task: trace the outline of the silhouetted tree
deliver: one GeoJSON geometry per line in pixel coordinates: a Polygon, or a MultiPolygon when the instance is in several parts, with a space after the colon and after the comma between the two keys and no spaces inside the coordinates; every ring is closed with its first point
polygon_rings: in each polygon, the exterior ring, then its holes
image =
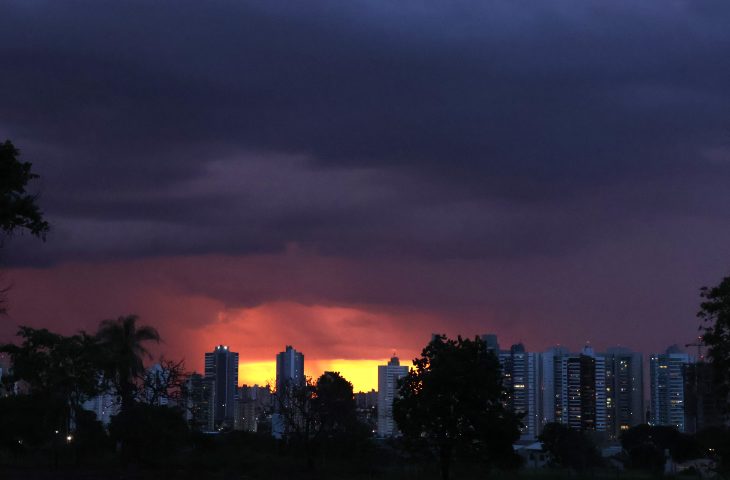
{"type": "Polygon", "coordinates": [[[160,406],[164,401],[176,403],[181,403],[185,394],[186,382],[189,376],[185,370],[184,361],[179,361],[165,360],[163,357],[158,363],[144,373],[139,396],[144,403],[160,406]]]}
{"type": "Polygon", "coordinates": [[[139,403],[135,403],[122,412],[112,418],[109,428],[110,435],[113,440],[123,445],[122,455],[124,461],[138,461],[150,465],[162,465],[171,457],[179,453],[190,441],[190,433],[181,411],[176,408],[139,403]]]}
{"type": "Polygon", "coordinates": [[[665,454],[667,450],[673,460],[680,463],[695,458],[700,458],[704,455],[694,437],[680,432],[675,428],[667,426],[652,426],[643,424],[631,428],[621,434],[621,440],[622,447],[629,454],[629,466],[633,468],[649,470],[661,472],[665,462],[665,454]]]}
{"type": "Polygon", "coordinates": [[[455,341],[442,336],[436,336],[423,350],[420,358],[414,359],[414,367],[402,381],[398,397],[394,400],[393,411],[394,419],[402,433],[411,440],[425,442],[436,454],[440,464],[442,479],[448,479],[455,450],[460,449],[477,455],[489,465],[514,465],[515,457],[512,445],[519,437],[519,419],[505,408],[500,365],[495,355],[487,349],[486,344],[479,338],[471,340],[458,337],[455,341]]]}
{"type": "Polygon", "coordinates": [[[717,462],[718,473],[722,474],[722,478],[727,478],[730,473],[730,427],[726,426],[722,427],[717,426],[708,428],[697,433],[696,438],[698,444],[706,456],[713,459],[717,462]]]}
{"type": "Polygon", "coordinates": [[[275,396],[285,428],[287,440],[291,443],[302,447],[307,459],[307,464],[310,469],[314,468],[315,460],[322,444],[328,441],[338,442],[349,441],[362,434],[363,430],[356,417],[356,409],[352,384],[337,372],[326,372],[314,383],[309,379],[302,385],[290,385],[282,392],[275,396]]]}
{"type": "MultiPolygon", "coordinates": [[[[0,247],[2,247],[4,236],[8,236],[19,230],[27,230],[33,235],[43,239],[49,230],[49,225],[44,219],[37,202],[37,196],[27,192],[27,184],[39,176],[31,171],[31,163],[18,161],[19,152],[10,140],[0,143],[0,247]]],[[[5,313],[5,297],[10,287],[4,286],[0,288],[0,314],[5,313]]]]}
{"type": "Polygon", "coordinates": [[[80,409],[83,401],[99,392],[98,375],[98,351],[94,338],[83,332],[72,336],[63,336],[44,329],[37,329],[21,326],[17,334],[23,340],[19,345],[7,344],[0,347],[0,352],[8,353],[12,361],[13,367],[10,381],[24,381],[32,394],[38,397],[47,398],[49,402],[65,406],[63,418],[57,419],[56,429],[67,431],[74,414],[80,409]]]}
{"type": "Polygon", "coordinates": [[[80,409],[75,416],[75,426],[72,444],[75,450],[77,463],[80,463],[83,459],[90,458],[104,451],[111,451],[113,448],[113,444],[107,434],[102,422],[97,419],[95,413],[91,411],[80,409]]]}
{"type": "Polygon", "coordinates": [[[68,434],[63,428],[68,408],[59,398],[44,394],[32,393],[21,395],[11,395],[0,399],[0,445],[3,449],[17,454],[37,448],[51,445],[56,437],[61,438],[68,434]]]}
{"type": "Polygon", "coordinates": [[[315,408],[316,386],[308,377],[302,385],[291,384],[281,391],[275,392],[274,397],[277,407],[277,412],[284,429],[284,438],[286,442],[302,446],[306,456],[308,468],[314,469],[315,443],[321,434],[322,426],[317,412],[315,408]]]}
{"type": "Polygon", "coordinates": [[[102,353],[101,365],[105,378],[113,387],[122,400],[121,413],[125,412],[133,406],[137,389],[137,383],[143,376],[145,372],[143,359],[152,357],[144,344],[151,342],[160,342],[160,336],[156,329],[150,326],[137,326],[138,318],[135,314],[101,322],[96,338],[102,353]]]}
{"type": "Polygon", "coordinates": [[[326,372],[318,378],[315,386],[314,409],[318,417],[323,432],[328,436],[333,436],[351,431],[357,425],[356,408],[352,384],[338,372],[326,372]]]}
{"type": "Polygon", "coordinates": [[[544,426],[543,431],[538,438],[542,442],[544,450],[550,455],[552,465],[577,470],[581,470],[601,465],[601,457],[596,446],[590,437],[584,432],[570,428],[566,425],[558,423],[549,423],[544,426]]]}
{"type": "Polygon", "coordinates": [[[698,316],[703,322],[704,333],[702,337],[703,342],[709,347],[709,357],[712,363],[719,392],[724,400],[726,410],[730,411],[730,283],[730,277],[725,277],[717,286],[710,288],[704,286],[701,290],[701,296],[704,300],[701,304],[698,316]]]}
{"type": "Polygon", "coordinates": [[[49,229],[49,224],[45,221],[37,203],[37,195],[33,195],[27,192],[27,184],[39,176],[31,171],[32,164],[28,162],[22,162],[17,159],[19,152],[10,140],[0,143],[0,230],[8,236],[18,230],[27,230],[33,235],[44,238],[49,229]]]}

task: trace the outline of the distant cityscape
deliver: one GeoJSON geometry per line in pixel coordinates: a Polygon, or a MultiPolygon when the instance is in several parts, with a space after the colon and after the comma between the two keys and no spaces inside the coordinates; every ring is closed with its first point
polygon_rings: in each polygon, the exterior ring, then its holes
{"type": "MultiPolygon", "coordinates": [[[[674,427],[681,432],[694,433],[708,427],[724,424],[719,399],[712,378],[712,369],[699,352],[695,356],[674,345],[662,352],[648,355],[648,396],[645,395],[644,354],[622,347],[607,348],[605,352],[596,352],[588,343],[577,353],[559,345],[542,352],[529,352],[521,342],[502,350],[496,334],[485,334],[480,337],[499,359],[506,393],[505,403],[514,412],[522,416],[521,442],[534,442],[546,424],[556,422],[577,430],[597,432],[613,440],[618,439],[622,431],[643,423],[674,427]]],[[[219,345],[205,355],[204,373],[191,373],[185,382],[185,395],[178,399],[159,399],[160,404],[183,403],[186,419],[194,429],[204,432],[240,431],[269,432],[277,439],[285,436],[285,426],[279,412],[282,405],[276,401],[277,396],[291,387],[305,385],[304,354],[290,345],[276,355],[276,382],[274,386],[238,385],[239,354],[226,345],[219,345]]],[[[394,355],[385,365],[377,366],[378,390],[354,393],[358,416],[379,438],[399,435],[392,413],[393,400],[397,396],[398,380],[408,373],[409,367],[394,355]]],[[[108,392],[84,403],[106,425],[119,410],[119,401],[108,392]]],[[[149,370],[154,374],[157,364],[149,370]]]]}

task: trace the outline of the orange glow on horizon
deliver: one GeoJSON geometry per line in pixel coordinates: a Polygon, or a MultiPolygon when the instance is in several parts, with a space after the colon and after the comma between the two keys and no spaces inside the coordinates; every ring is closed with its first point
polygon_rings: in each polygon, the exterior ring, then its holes
{"type": "MultiPolygon", "coordinates": [[[[340,372],[346,379],[352,383],[355,392],[377,390],[377,365],[387,365],[388,359],[324,359],[310,360],[305,358],[305,375],[315,380],[325,371],[333,371],[340,372]]],[[[261,385],[274,384],[276,375],[276,361],[263,361],[261,362],[244,362],[239,365],[239,382],[243,384],[252,385],[256,384],[261,385]]]]}
{"type": "Polygon", "coordinates": [[[268,384],[273,387],[276,375],[276,361],[262,361],[260,362],[247,362],[239,363],[239,384],[252,386],[253,385],[263,386],[268,384]]]}

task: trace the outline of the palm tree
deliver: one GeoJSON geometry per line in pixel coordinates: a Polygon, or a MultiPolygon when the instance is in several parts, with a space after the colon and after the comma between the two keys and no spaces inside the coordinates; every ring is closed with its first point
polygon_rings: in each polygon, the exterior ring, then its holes
{"type": "Polygon", "coordinates": [[[146,342],[153,341],[159,344],[160,336],[157,330],[149,325],[137,326],[137,315],[130,315],[102,321],[96,336],[98,344],[101,348],[105,376],[114,386],[122,401],[122,412],[127,412],[133,405],[134,400],[135,380],[144,374],[143,357],[151,358],[151,355],[145,346],[146,342]]]}

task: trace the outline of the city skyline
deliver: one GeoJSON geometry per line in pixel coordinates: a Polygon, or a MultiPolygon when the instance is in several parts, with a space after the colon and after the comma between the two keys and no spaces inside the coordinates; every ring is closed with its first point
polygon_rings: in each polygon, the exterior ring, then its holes
{"type": "MultiPolygon", "coordinates": [[[[625,431],[642,424],[673,427],[682,432],[692,433],[721,421],[722,417],[712,370],[703,357],[683,352],[677,345],[671,345],[662,354],[636,352],[624,347],[612,347],[603,352],[597,351],[588,343],[576,352],[557,346],[542,352],[529,351],[521,342],[501,349],[498,334],[490,333],[478,336],[486,350],[494,354],[500,368],[504,407],[521,417],[520,442],[535,442],[547,424],[560,423],[573,430],[595,432],[615,442],[625,431]],[[644,365],[649,368],[646,378],[644,365]]],[[[278,440],[286,437],[296,418],[286,414],[298,400],[297,391],[305,387],[305,353],[288,344],[276,356],[276,383],[264,386],[250,385],[235,386],[237,375],[231,368],[237,365],[238,354],[227,345],[216,345],[212,352],[205,353],[206,367],[205,377],[193,371],[185,381],[189,390],[180,397],[154,396],[152,386],[146,387],[145,398],[172,407],[181,399],[187,407],[187,417],[197,427],[209,432],[240,430],[255,432],[261,427],[278,440]]],[[[400,379],[409,374],[410,365],[402,364],[394,352],[386,363],[377,365],[377,389],[366,391],[351,390],[361,420],[370,425],[375,436],[382,438],[400,435],[392,411],[400,379]]],[[[112,391],[85,400],[84,408],[94,412],[106,426],[119,410],[118,398],[112,391]]],[[[148,367],[145,379],[165,374],[165,367],[158,363],[148,367]]],[[[338,374],[331,371],[311,377],[311,385],[318,385],[322,378],[338,374]]],[[[431,342],[440,342],[448,337],[432,334],[431,342]]]]}
{"type": "MultiPolygon", "coordinates": [[[[313,375],[330,369],[350,373],[356,383],[374,366],[387,359],[394,349],[404,358],[412,358],[418,354],[432,331],[439,331],[452,335],[474,336],[486,331],[500,331],[500,337],[511,344],[522,342],[541,351],[557,344],[565,344],[577,349],[588,340],[600,349],[612,346],[626,346],[637,351],[658,352],[673,344],[683,345],[695,340],[699,323],[694,315],[699,303],[698,286],[689,288],[685,295],[690,306],[683,321],[655,330],[651,336],[635,336],[635,325],[616,329],[616,321],[603,324],[580,323],[567,330],[559,330],[556,323],[514,322],[510,324],[478,322],[450,316],[388,309],[372,313],[355,307],[302,305],[296,302],[274,302],[245,309],[227,310],[217,303],[204,299],[175,298],[174,304],[147,302],[146,278],[139,279],[131,286],[114,278],[101,283],[89,275],[88,286],[81,289],[68,277],[84,277],[91,266],[65,264],[54,271],[51,278],[40,279],[51,272],[35,269],[6,271],[14,286],[9,312],[0,326],[0,341],[11,341],[18,324],[42,326],[49,311],[65,312],[75,321],[68,323],[60,321],[57,330],[68,333],[91,328],[101,318],[108,318],[108,309],[124,309],[129,298],[142,318],[152,320],[161,318],[165,321],[158,327],[167,342],[159,347],[159,352],[186,359],[191,369],[202,371],[201,353],[225,339],[241,352],[239,375],[247,383],[265,383],[275,377],[275,364],[269,353],[288,343],[297,344],[310,355],[308,365],[313,375]],[[36,301],[35,290],[23,288],[33,284],[42,289],[55,289],[40,303],[36,301]],[[306,334],[293,328],[297,324],[309,324],[313,330],[306,334]],[[210,323],[196,317],[215,316],[215,321],[210,323]],[[88,298],[80,292],[102,290],[88,298]],[[467,330],[458,326],[463,323],[475,323],[467,330]],[[265,329],[258,335],[251,335],[257,329],[265,329]],[[180,323],[166,323],[173,317],[180,323]],[[327,331],[336,328],[338,336],[327,331]]],[[[141,277],[166,275],[163,269],[155,272],[142,270],[141,277]]],[[[134,270],[134,265],[117,264],[114,270],[134,270]]],[[[362,383],[363,387],[375,385],[376,380],[371,378],[362,383]]]]}
{"type": "MultiPolygon", "coordinates": [[[[488,333],[476,336],[498,360],[505,394],[503,405],[521,418],[520,439],[525,442],[534,442],[547,424],[557,422],[575,430],[596,432],[615,440],[624,432],[643,423],[676,428],[681,432],[695,431],[702,426],[717,422],[720,417],[712,384],[712,375],[699,349],[697,356],[685,352],[677,345],[671,345],[662,353],[643,353],[619,346],[610,347],[603,351],[596,351],[589,342],[576,352],[562,346],[555,346],[544,351],[531,351],[521,343],[513,344],[508,348],[500,348],[499,334],[488,333]]],[[[363,418],[372,421],[373,433],[382,438],[400,435],[393,418],[392,405],[397,396],[398,380],[409,373],[410,365],[402,363],[394,351],[388,361],[377,365],[377,389],[353,389],[354,399],[363,409],[363,418]],[[369,401],[376,405],[377,418],[367,407],[369,401]]],[[[326,371],[312,375],[306,375],[305,353],[287,344],[282,352],[276,353],[276,381],[259,388],[272,393],[271,433],[276,438],[284,438],[289,427],[279,411],[287,409],[290,401],[289,390],[303,387],[308,376],[313,383],[334,372],[326,371]]],[[[255,431],[263,398],[256,404],[256,396],[248,393],[253,387],[244,383],[235,393],[237,414],[235,423],[240,430],[246,422],[250,431],[255,431]]],[[[206,367],[217,352],[228,354],[228,346],[218,345],[213,353],[206,353],[206,367]]],[[[98,398],[92,406],[98,409],[103,400],[98,398]]],[[[211,415],[209,425],[220,425],[211,415]]],[[[220,387],[214,380],[211,387],[217,392],[220,387]]],[[[431,341],[438,341],[439,334],[431,334],[431,341]]],[[[685,347],[698,347],[698,342],[685,347]]]]}
{"type": "MultiPolygon", "coordinates": [[[[588,341],[579,346],[553,345],[546,348],[532,348],[520,341],[513,343],[494,333],[465,336],[469,338],[480,337],[491,348],[490,341],[497,342],[495,351],[501,363],[509,365],[513,368],[515,354],[526,357],[520,361],[522,382],[531,383],[536,381],[533,373],[536,366],[528,367],[539,360],[529,356],[535,354],[544,355],[548,354],[553,355],[556,350],[564,355],[579,355],[587,348],[605,357],[605,370],[618,374],[615,369],[619,367],[610,363],[627,356],[629,360],[628,370],[642,377],[641,386],[643,392],[637,405],[648,405],[651,401],[649,390],[651,383],[651,359],[657,355],[663,355],[667,349],[675,349],[690,361],[695,361],[699,358],[696,354],[697,343],[685,344],[674,343],[659,349],[650,351],[641,351],[626,345],[607,345],[599,348],[592,342],[588,341]],[[501,349],[500,341],[509,348],[501,349]],[[632,360],[639,365],[631,365],[632,360]]],[[[304,377],[314,380],[327,371],[339,372],[352,383],[355,392],[378,391],[378,368],[389,363],[395,357],[399,358],[402,365],[410,367],[412,358],[419,357],[423,346],[412,356],[406,357],[396,349],[391,350],[391,354],[380,359],[355,360],[339,359],[316,360],[308,358],[304,365],[304,377]]],[[[238,386],[269,385],[273,388],[276,384],[277,358],[280,353],[271,355],[272,360],[264,360],[259,362],[239,363],[238,374],[238,386]]],[[[296,346],[296,342],[289,342],[285,348],[296,346]]],[[[629,406],[636,416],[636,404],[629,406]]],[[[528,428],[534,431],[536,427],[528,423],[528,428]]],[[[199,371],[194,368],[187,368],[191,371],[199,371]]]]}

